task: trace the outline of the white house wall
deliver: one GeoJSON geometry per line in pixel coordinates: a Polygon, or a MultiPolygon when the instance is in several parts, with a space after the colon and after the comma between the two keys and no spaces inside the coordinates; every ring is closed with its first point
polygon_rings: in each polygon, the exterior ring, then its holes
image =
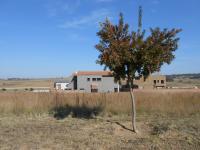
{"type": "Polygon", "coordinates": [[[56,89],[59,90],[63,90],[67,89],[67,88],[69,84],[70,83],[56,83],[56,89]],[[61,87],[61,89],[59,89],[59,84],[61,87]]]}
{"type": "Polygon", "coordinates": [[[91,92],[91,85],[93,84],[97,85],[98,89],[98,92],[114,92],[114,88],[118,88],[118,84],[114,82],[114,78],[112,77],[104,77],[96,75],[89,75],[85,76],[81,75],[83,76],[78,76],[77,79],[77,90],[87,92],[91,92]],[[101,81],[92,81],[92,78],[101,78],[101,81]],[[90,81],[87,80],[87,78],[90,78],[90,81]]]}

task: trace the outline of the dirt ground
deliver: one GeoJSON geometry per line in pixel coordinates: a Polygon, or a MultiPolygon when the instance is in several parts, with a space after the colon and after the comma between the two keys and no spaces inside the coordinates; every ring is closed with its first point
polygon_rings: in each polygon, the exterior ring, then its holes
{"type": "Polygon", "coordinates": [[[130,116],[97,117],[93,119],[77,118],[73,118],[69,116],[66,118],[59,120],[49,115],[35,116],[0,116],[0,150],[14,150],[39,149],[43,150],[58,149],[177,149],[200,149],[200,114],[184,117],[175,117],[154,115],[150,116],[140,115],[137,119],[137,124],[139,132],[138,134],[133,133],[130,131],[131,127],[131,123],[130,116]]]}

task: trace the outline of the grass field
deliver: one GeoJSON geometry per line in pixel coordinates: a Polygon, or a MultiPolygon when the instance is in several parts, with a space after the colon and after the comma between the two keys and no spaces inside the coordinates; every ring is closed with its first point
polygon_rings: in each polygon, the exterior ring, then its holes
{"type": "Polygon", "coordinates": [[[130,131],[131,127],[131,121],[129,116],[97,117],[93,119],[89,119],[68,117],[62,120],[58,120],[47,115],[31,117],[32,116],[18,116],[12,117],[2,116],[0,119],[0,149],[17,149],[21,150],[32,149],[78,149],[172,149],[176,150],[189,149],[199,149],[200,145],[200,131],[199,129],[200,123],[199,119],[200,115],[197,114],[186,117],[172,117],[160,115],[139,115],[137,119],[137,124],[139,133],[135,134],[130,131]]]}
{"type": "Polygon", "coordinates": [[[85,93],[54,93],[56,92],[46,93],[18,92],[0,92],[0,149],[200,149],[200,90],[140,90],[134,92],[136,98],[137,116],[137,126],[139,131],[138,135],[131,132],[130,101],[130,93],[83,94],[85,93]]]}
{"type": "Polygon", "coordinates": [[[42,80],[36,79],[38,80],[0,80],[0,89],[6,88],[10,89],[8,88],[22,88],[26,89],[24,88],[40,87],[46,87],[53,88],[53,86],[54,80],[48,79],[50,80],[44,79],[40,79],[42,80]]]}
{"type": "Polygon", "coordinates": [[[183,78],[177,78],[176,80],[175,78],[173,82],[168,82],[167,85],[171,87],[191,87],[198,86],[196,87],[200,88],[200,80],[199,79],[195,79],[183,78]]]}
{"type": "Polygon", "coordinates": [[[171,79],[171,81],[169,80],[168,79],[167,86],[174,87],[192,87],[196,86],[196,87],[200,88],[200,74],[191,74],[185,75],[187,74],[184,74],[180,75],[173,75],[166,77],[169,78],[171,79]]]}

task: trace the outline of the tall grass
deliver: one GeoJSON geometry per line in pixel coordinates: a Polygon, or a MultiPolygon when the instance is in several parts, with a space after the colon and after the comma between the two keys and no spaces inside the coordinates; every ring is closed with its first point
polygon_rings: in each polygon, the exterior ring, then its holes
{"type": "MultiPolygon", "coordinates": [[[[57,92],[43,93],[21,92],[0,92],[0,114],[35,114],[48,113],[55,108],[66,106],[77,107],[86,107],[90,108],[97,107],[101,107],[103,112],[113,114],[130,114],[131,108],[130,93],[98,93],[94,94],[84,93],[65,93],[57,92]]],[[[135,97],[136,101],[137,112],[142,113],[170,113],[183,115],[195,113],[200,113],[200,90],[140,90],[134,92],[135,97]]]]}

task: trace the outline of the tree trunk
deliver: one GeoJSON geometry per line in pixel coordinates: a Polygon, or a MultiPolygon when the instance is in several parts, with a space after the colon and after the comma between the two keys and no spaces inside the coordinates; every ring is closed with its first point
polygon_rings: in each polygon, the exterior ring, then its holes
{"type": "Polygon", "coordinates": [[[135,104],[135,100],[134,96],[133,91],[132,83],[129,82],[129,86],[131,98],[132,106],[132,122],[133,132],[137,133],[136,126],[136,111],[135,104]]]}

